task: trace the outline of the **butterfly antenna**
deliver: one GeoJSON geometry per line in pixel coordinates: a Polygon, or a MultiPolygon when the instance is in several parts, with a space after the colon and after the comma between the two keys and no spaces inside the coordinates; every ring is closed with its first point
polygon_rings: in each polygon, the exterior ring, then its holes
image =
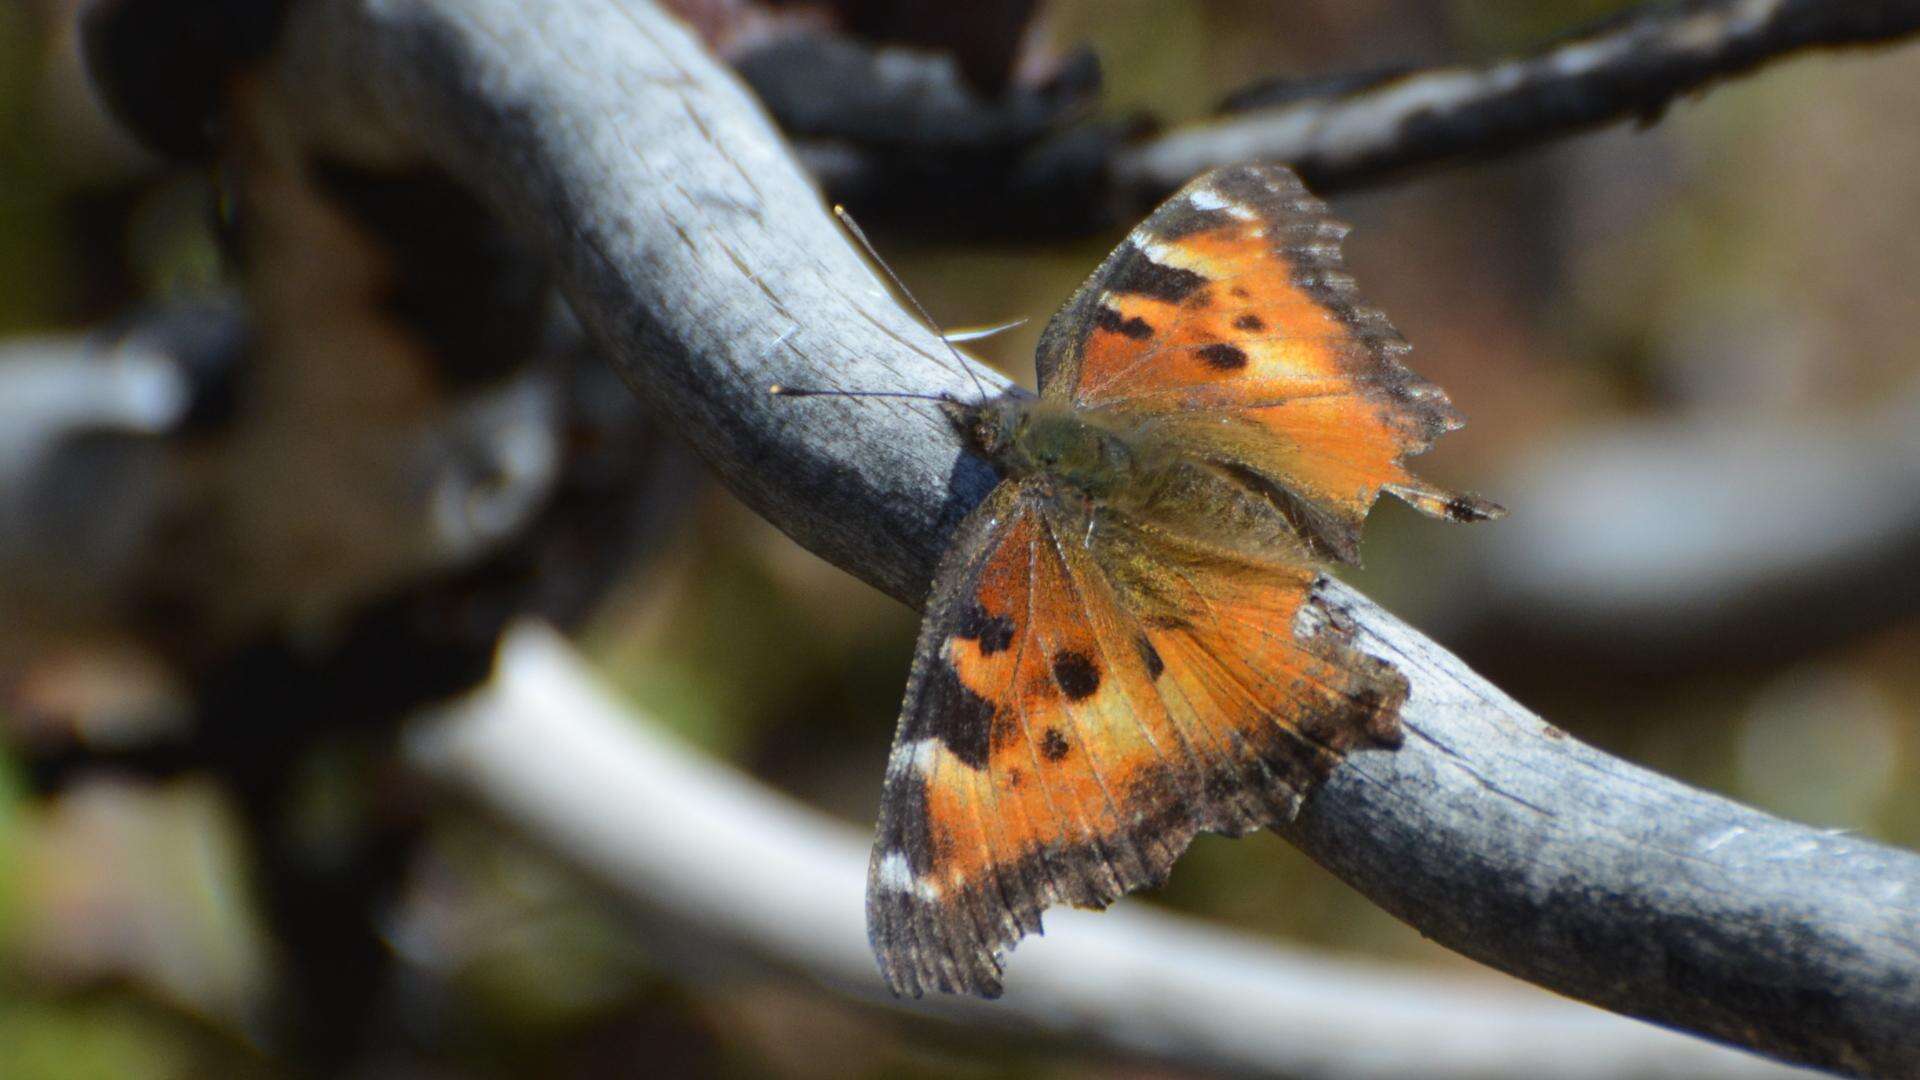
{"type": "Polygon", "coordinates": [[[904,297],[925,323],[943,342],[959,367],[971,380],[982,402],[990,396],[983,384],[939,325],[899,276],[882,257],[864,232],[843,205],[835,204],[832,211],[841,224],[857,241],[870,258],[885,274],[899,293],[904,297]]]}

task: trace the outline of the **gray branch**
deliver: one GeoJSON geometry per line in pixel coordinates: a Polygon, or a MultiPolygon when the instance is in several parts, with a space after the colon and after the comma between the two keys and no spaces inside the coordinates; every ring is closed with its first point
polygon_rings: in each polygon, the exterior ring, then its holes
{"type": "Polygon", "coordinates": [[[1271,105],[1180,128],[1122,151],[1113,170],[1122,188],[1156,198],[1211,166],[1253,160],[1286,161],[1319,191],[1350,188],[1420,166],[1490,155],[1624,119],[1656,117],[1677,98],[1802,49],[1888,42],[1920,31],[1920,1],[1902,0],[1698,0],[1640,7],[1532,53],[1480,67],[1446,66],[1384,78],[1343,93],[1298,95],[1271,105]]]}
{"type": "MultiPolygon", "coordinates": [[[[298,81],[315,137],[368,156],[427,157],[471,183],[550,253],[580,318],[649,404],[680,427],[733,490],[805,546],[902,600],[917,604],[950,528],[991,481],[922,402],[770,399],[768,383],[963,392],[970,378],[942,360],[937,340],[896,306],[845,242],[770,125],[738,84],[677,24],[643,2],[524,3],[507,0],[312,0],[296,14],[285,75],[298,81]]],[[[1804,1062],[1866,1074],[1920,1073],[1920,857],[1781,821],[1611,759],[1562,736],[1365,598],[1336,589],[1369,643],[1413,680],[1405,749],[1357,756],[1315,798],[1288,835],[1350,882],[1434,939],[1524,978],[1612,1009],[1804,1062]]]]}

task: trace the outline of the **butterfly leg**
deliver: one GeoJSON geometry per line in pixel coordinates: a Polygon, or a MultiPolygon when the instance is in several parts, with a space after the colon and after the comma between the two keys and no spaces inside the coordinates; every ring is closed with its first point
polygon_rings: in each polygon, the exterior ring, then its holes
{"type": "Polygon", "coordinates": [[[1100,503],[1095,497],[1083,491],[1063,487],[1053,489],[1050,493],[1053,502],[1060,512],[1059,535],[1063,538],[1070,536],[1073,530],[1072,519],[1076,515],[1084,517],[1086,523],[1082,540],[1083,548],[1090,549],[1095,534],[1100,503]]]}
{"type": "Polygon", "coordinates": [[[1083,508],[1086,518],[1086,526],[1083,536],[1083,550],[1091,550],[1098,522],[1100,507],[1099,503],[1090,495],[1084,498],[1083,508]]]}

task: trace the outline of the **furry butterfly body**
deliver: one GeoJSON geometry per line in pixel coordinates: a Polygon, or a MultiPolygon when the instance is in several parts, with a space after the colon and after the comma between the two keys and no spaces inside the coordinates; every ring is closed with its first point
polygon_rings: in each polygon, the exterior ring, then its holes
{"type": "Polygon", "coordinates": [[[1460,421],[1442,393],[1398,363],[1407,348],[1383,317],[1360,304],[1340,263],[1341,227],[1284,167],[1246,166],[1215,171],[1184,188],[1139,226],[1054,317],[1040,341],[1040,395],[1015,391],[983,402],[940,404],[966,444],[995,467],[1002,481],[960,527],[937,573],[886,778],[868,889],[869,934],[889,987],[915,996],[929,988],[994,996],[1000,991],[1000,957],[1057,902],[1099,908],[1132,889],[1158,883],[1198,831],[1237,835],[1290,819],[1311,786],[1354,747],[1396,745],[1407,681],[1387,663],[1351,647],[1337,614],[1317,602],[1318,563],[1355,560],[1363,517],[1383,489],[1434,515],[1469,521],[1498,515],[1497,506],[1427,486],[1400,464],[1460,421]]]}

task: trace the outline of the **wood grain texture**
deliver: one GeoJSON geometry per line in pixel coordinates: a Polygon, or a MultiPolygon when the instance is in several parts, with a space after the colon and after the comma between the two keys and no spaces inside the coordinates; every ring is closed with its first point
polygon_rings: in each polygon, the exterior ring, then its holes
{"type": "Polygon", "coordinates": [[[1356,754],[1283,834],[1387,909],[1452,948],[1571,996],[1792,1059],[1863,1075],[1908,1076],[1920,1069],[1920,891],[1920,857],[1856,837],[1788,822],[1639,768],[1573,740],[1516,703],[1417,632],[1340,585],[1332,588],[1360,625],[1359,646],[1391,661],[1409,676],[1413,692],[1403,714],[1408,740],[1401,752],[1356,754]]]}
{"type": "MultiPolygon", "coordinates": [[[[552,255],[580,318],[646,401],[681,429],[734,491],[810,550],[916,606],[950,530],[992,479],[921,403],[770,399],[767,383],[959,391],[969,384],[939,358],[938,341],[895,306],[844,240],[759,109],[683,29],[645,2],[469,0],[313,0],[297,15],[285,77],[299,79],[317,138],[373,156],[424,155],[467,180],[552,255]]],[[[1556,733],[1415,632],[1351,591],[1333,589],[1372,645],[1412,678],[1404,749],[1357,754],[1313,800],[1288,835],[1347,880],[1432,937],[1502,969],[1599,1005],[1811,1064],[1869,1075],[1920,1075],[1920,857],[1777,820],[1609,758],[1556,733]]]]}

